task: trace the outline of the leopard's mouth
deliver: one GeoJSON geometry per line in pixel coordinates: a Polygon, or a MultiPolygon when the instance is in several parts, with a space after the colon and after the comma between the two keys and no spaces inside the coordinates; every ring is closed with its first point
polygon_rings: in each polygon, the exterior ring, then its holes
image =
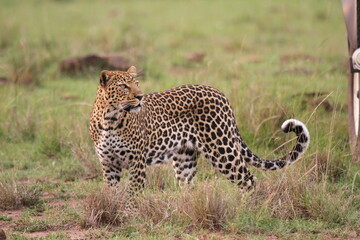
{"type": "Polygon", "coordinates": [[[125,111],[130,112],[139,112],[141,108],[141,104],[139,102],[138,104],[133,106],[134,105],[127,105],[124,109],[125,111]]]}

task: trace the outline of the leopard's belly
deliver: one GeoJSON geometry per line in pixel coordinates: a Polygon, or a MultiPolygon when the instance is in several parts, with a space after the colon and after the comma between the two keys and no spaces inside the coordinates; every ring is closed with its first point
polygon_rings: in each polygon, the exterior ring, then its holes
{"type": "MultiPolygon", "coordinates": [[[[159,136],[157,132],[153,133],[150,137],[151,141],[145,146],[143,152],[139,154],[145,157],[146,165],[151,165],[167,163],[172,157],[177,155],[186,149],[192,149],[198,147],[195,135],[190,134],[181,129],[178,131],[173,132],[166,138],[159,136]]],[[[103,131],[100,136],[100,140],[96,147],[96,151],[102,164],[110,164],[122,168],[128,169],[130,162],[136,158],[135,148],[129,145],[129,141],[122,139],[118,131],[113,130],[111,131],[103,131]]]]}
{"type": "Polygon", "coordinates": [[[164,129],[160,129],[156,131],[149,136],[149,143],[144,151],[144,155],[146,160],[146,164],[149,165],[166,163],[170,159],[175,156],[179,155],[179,152],[186,151],[183,149],[194,149],[199,148],[196,133],[186,130],[181,127],[177,127],[177,129],[173,128],[170,128],[166,130],[168,134],[164,138],[164,129]]]}

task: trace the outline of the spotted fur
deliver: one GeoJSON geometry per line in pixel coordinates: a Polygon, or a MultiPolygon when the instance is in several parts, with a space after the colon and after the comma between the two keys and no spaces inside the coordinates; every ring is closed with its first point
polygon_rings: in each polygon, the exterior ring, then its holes
{"type": "Polygon", "coordinates": [[[164,91],[143,95],[139,89],[135,67],[131,67],[127,72],[115,71],[102,71],[100,75],[100,82],[91,116],[90,133],[103,168],[104,178],[110,186],[115,186],[120,180],[123,169],[130,169],[131,192],[138,191],[144,187],[146,175],[146,166],[155,164],[164,163],[169,159],[173,159],[173,165],[178,181],[183,184],[193,183],[196,173],[198,156],[202,154],[223,175],[242,189],[248,190],[253,188],[255,184],[253,176],[247,167],[247,163],[263,170],[277,170],[288,166],[300,158],[304,153],[309,145],[310,135],[305,125],[298,120],[292,119],[285,121],[281,127],[284,132],[294,132],[297,136],[297,143],[288,154],[276,160],[266,160],[256,155],[250,150],[241,137],[235,121],[234,114],[226,97],[220,92],[212,87],[200,85],[187,85],[164,91]]]}

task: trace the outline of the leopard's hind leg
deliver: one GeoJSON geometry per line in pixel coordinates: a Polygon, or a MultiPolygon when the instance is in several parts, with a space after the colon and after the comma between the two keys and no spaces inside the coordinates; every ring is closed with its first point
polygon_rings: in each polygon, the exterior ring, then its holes
{"type": "Polygon", "coordinates": [[[206,148],[204,150],[204,154],[207,160],[209,160],[213,166],[215,168],[221,173],[229,180],[233,183],[239,186],[239,188],[247,191],[253,189],[255,186],[255,178],[250,172],[246,165],[241,156],[236,149],[228,148],[228,155],[223,153],[224,146],[219,146],[212,144],[206,144],[206,148]]]}
{"type": "MultiPolygon", "coordinates": [[[[241,145],[240,143],[236,127],[232,124],[226,125],[220,120],[218,124],[211,124],[208,131],[199,132],[199,139],[198,137],[201,152],[213,166],[215,168],[233,183],[237,184],[241,189],[250,190],[255,187],[255,179],[246,166],[246,164],[240,152],[241,145]],[[219,124],[225,127],[221,128],[220,129],[219,124]]],[[[224,116],[224,123],[226,119],[224,116]]]]}

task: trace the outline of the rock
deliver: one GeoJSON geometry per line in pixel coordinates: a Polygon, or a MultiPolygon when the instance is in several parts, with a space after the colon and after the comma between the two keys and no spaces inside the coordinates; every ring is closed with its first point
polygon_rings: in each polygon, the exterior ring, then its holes
{"type": "Polygon", "coordinates": [[[7,238],[4,230],[2,229],[0,229],[0,240],[6,240],[7,238]]]}
{"type": "Polygon", "coordinates": [[[66,59],[61,62],[60,67],[60,72],[62,73],[71,74],[75,74],[84,72],[90,69],[91,68],[103,68],[106,64],[106,60],[103,58],[97,55],[93,54],[94,55],[89,55],[85,56],[66,59]]]}
{"type": "Polygon", "coordinates": [[[81,57],[69,58],[62,61],[59,68],[61,73],[70,74],[72,75],[75,74],[87,72],[93,70],[104,70],[102,69],[111,70],[115,70],[126,71],[131,65],[135,65],[137,64],[132,64],[130,60],[121,54],[114,54],[102,56],[95,54],[83,56],[81,57]]]}

